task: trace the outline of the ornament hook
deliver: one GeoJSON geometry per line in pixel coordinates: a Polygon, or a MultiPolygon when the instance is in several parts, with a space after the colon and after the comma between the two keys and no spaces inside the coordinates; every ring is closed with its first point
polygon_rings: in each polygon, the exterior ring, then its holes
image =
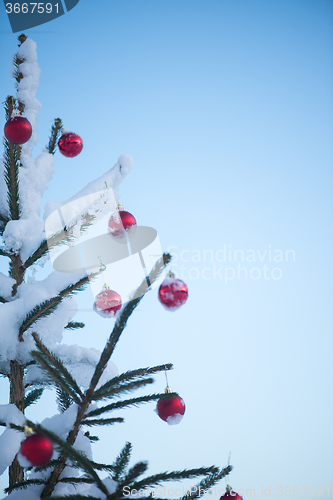
{"type": "Polygon", "coordinates": [[[165,393],[171,393],[172,391],[172,390],[169,385],[168,383],[168,379],[167,375],[166,364],[164,369],[165,371],[166,384],[165,393]]]}
{"type": "Polygon", "coordinates": [[[100,268],[100,272],[102,272],[102,275],[104,283],[103,288],[105,289],[109,289],[109,287],[107,283],[107,279],[105,279],[104,275],[104,271],[107,271],[107,267],[105,265],[102,261],[102,260],[101,256],[97,256],[101,266],[100,268]]]}

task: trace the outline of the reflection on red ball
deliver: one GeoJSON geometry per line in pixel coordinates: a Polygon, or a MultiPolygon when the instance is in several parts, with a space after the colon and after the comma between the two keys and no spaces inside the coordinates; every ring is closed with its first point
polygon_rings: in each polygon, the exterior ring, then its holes
{"type": "Polygon", "coordinates": [[[172,425],[178,424],[182,419],[185,412],[185,404],[183,400],[180,396],[171,396],[168,398],[162,398],[158,401],[156,409],[158,416],[169,424],[172,425]]]}
{"type": "Polygon", "coordinates": [[[124,210],[119,210],[112,214],[109,220],[108,225],[108,230],[111,235],[117,238],[121,238],[125,236],[125,231],[128,232],[130,228],[132,228],[137,225],[135,217],[129,212],[124,210]]]}
{"type": "Polygon", "coordinates": [[[21,444],[20,453],[34,466],[43,466],[47,464],[50,460],[53,454],[53,446],[52,442],[49,438],[44,435],[40,434],[33,434],[25,439],[21,444]]]}
{"type": "Polygon", "coordinates": [[[95,301],[93,305],[93,309],[101,316],[105,318],[109,318],[114,317],[117,311],[122,307],[122,303],[120,295],[116,292],[107,288],[105,288],[95,297],[95,301]]]}
{"type": "Polygon", "coordinates": [[[227,490],[225,494],[220,497],[220,500],[243,500],[243,498],[234,491],[232,490],[227,490]]]}
{"type": "Polygon", "coordinates": [[[26,143],[30,138],[32,134],[32,128],[30,123],[26,118],[19,115],[15,115],[6,122],[4,129],[4,134],[8,141],[14,144],[19,145],[26,143]]]}
{"type": "Polygon", "coordinates": [[[67,157],[76,157],[82,151],[83,147],[83,143],[81,137],[76,134],[72,132],[63,133],[58,142],[58,146],[60,153],[67,157]]]}
{"type": "Polygon", "coordinates": [[[182,306],[187,300],[188,296],[188,289],[186,285],[182,280],[175,278],[167,276],[160,286],[159,288],[158,295],[159,300],[164,307],[169,310],[175,310],[182,306]]]}

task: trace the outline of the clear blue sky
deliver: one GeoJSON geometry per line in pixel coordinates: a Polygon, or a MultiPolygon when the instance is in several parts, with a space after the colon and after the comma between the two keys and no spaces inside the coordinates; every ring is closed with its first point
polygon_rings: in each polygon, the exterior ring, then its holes
{"type": "MultiPolygon", "coordinates": [[[[182,395],[188,408],[180,425],[169,427],[156,416],[153,404],[124,412],[127,424],[101,431],[102,439],[96,446],[95,459],[111,462],[127,439],[134,443],[134,460],[149,459],[151,472],[214,464],[226,465],[230,451],[234,470],[229,479],[235,490],[254,488],[257,498],[262,496],[262,487],[271,489],[271,498],[278,498],[278,488],[309,486],[323,487],[323,499],[333,492],[332,369],[332,165],[333,3],[325,0],[202,0],[80,1],[77,7],[59,19],[26,32],[37,44],[41,76],[38,98],[42,104],[39,123],[40,144],[35,154],[46,144],[52,119],[60,115],[66,128],[80,134],[85,144],[81,156],[68,160],[57,153],[56,173],[44,200],[63,200],[111,167],[123,152],[133,155],[135,167],[121,186],[122,204],[134,214],[139,224],[156,227],[164,250],[174,247],[176,273],[182,264],[189,289],[189,303],[173,315],[162,309],[153,290],[133,316],[113,358],[120,371],[146,365],[174,362],[169,384],[182,395]],[[224,249],[232,251],[229,261],[221,263],[224,249]],[[250,249],[254,251],[257,260],[250,262],[250,249]],[[238,264],[246,269],[238,275],[238,264]]],[[[79,312],[76,319],[86,322],[86,332],[66,334],[66,342],[102,348],[112,325],[92,312],[79,312]]],[[[0,10],[1,100],[14,90],[9,74],[16,41],[2,6],[0,10]]],[[[89,308],[93,299],[89,290],[79,300],[80,309],[89,308]]],[[[162,375],[153,387],[157,391],[165,389],[162,375]]]]}

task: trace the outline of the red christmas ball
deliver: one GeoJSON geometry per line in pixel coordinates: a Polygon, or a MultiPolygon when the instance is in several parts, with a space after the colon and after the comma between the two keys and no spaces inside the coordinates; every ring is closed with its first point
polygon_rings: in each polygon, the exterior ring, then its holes
{"type": "Polygon", "coordinates": [[[174,277],[173,273],[169,273],[169,274],[162,283],[159,288],[158,295],[159,300],[164,307],[169,310],[175,310],[182,306],[187,300],[188,296],[188,289],[185,283],[181,280],[174,277]]]}
{"type": "Polygon", "coordinates": [[[162,398],[158,401],[156,409],[158,416],[169,424],[172,425],[178,424],[182,419],[185,412],[185,404],[183,400],[180,396],[171,396],[168,398],[162,398]]]}
{"type": "Polygon", "coordinates": [[[112,214],[109,220],[108,225],[108,230],[111,235],[116,237],[121,238],[125,236],[125,232],[128,232],[132,228],[133,228],[137,225],[135,217],[129,212],[124,210],[119,210],[112,214]]]}
{"type": "Polygon", "coordinates": [[[21,444],[20,453],[34,466],[45,466],[50,460],[53,454],[53,446],[52,442],[49,438],[44,435],[40,434],[33,434],[25,439],[21,444]]]}
{"type": "Polygon", "coordinates": [[[227,490],[225,494],[220,497],[220,500],[226,499],[226,500],[230,499],[231,500],[243,500],[243,498],[234,491],[232,490],[227,490]]]}
{"type": "Polygon", "coordinates": [[[63,133],[58,142],[58,146],[60,153],[67,157],[75,157],[80,154],[83,148],[83,143],[81,137],[76,134],[72,132],[63,133]]]}
{"type": "Polygon", "coordinates": [[[108,288],[105,288],[95,297],[95,301],[93,305],[93,309],[101,316],[105,318],[109,318],[114,317],[117,311],[122,307],[122,303],[120,295],[116,292],[108,288]]]}
{"type": "Polygon", "coordinates": [[[4,129],[4,134],[8,141],[14,144],[20,145],[26,143],[30,138],[32,134],[32,128],[30,123],[26,118],[19,115],[15,115],[6,122],[4,129]]]}

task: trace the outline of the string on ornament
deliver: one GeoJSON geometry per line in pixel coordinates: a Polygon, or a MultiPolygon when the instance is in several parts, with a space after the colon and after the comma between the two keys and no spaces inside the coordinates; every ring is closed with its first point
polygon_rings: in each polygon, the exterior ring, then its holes
{"type": "MultiPolygon", "coordinates": [[[[226,484],[226,491],[220,498],[220,500],[226,500],[230,499],[239,500],[243,500],[243,499],[238,493],[233,490],[231,486],[227,483],[227,478],[226,476],[224,477],[226,484]]],[[[228,466],[230,466],[231,452],[230,450],[228,460],[228,466]]]]}

